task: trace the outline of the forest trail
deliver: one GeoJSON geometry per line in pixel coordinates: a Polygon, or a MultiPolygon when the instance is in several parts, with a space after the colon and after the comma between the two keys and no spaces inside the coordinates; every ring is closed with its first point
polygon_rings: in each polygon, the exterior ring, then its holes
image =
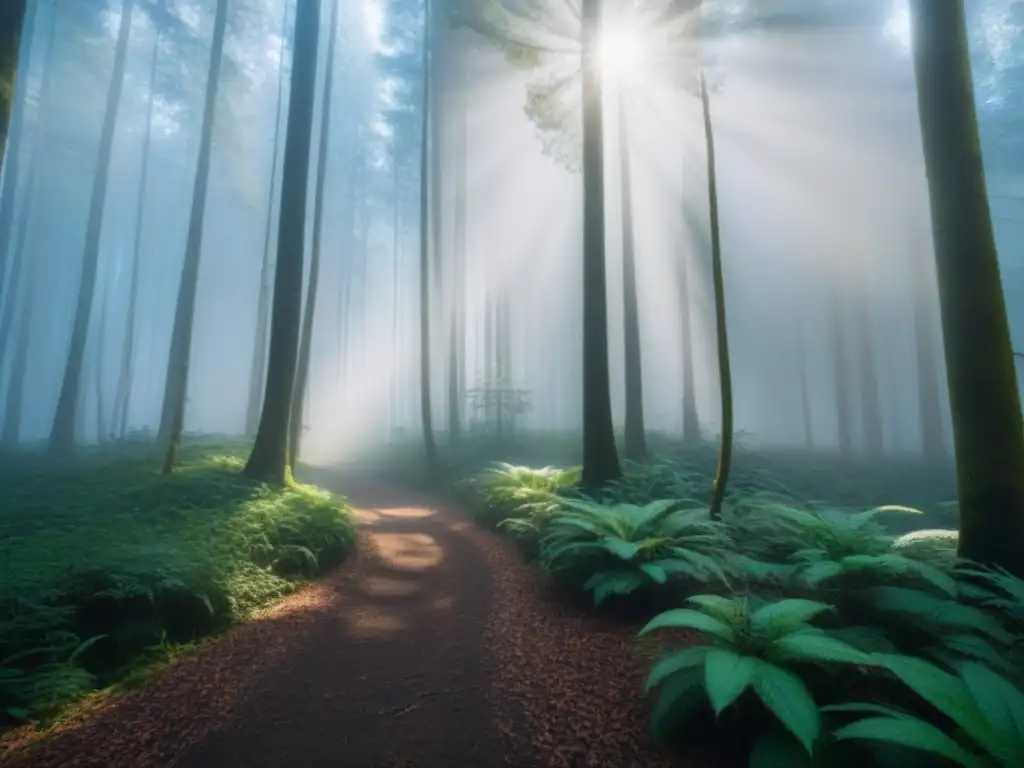
{"type": "MultiPolygon", "coordinates": [[[[633,632],[605,625],[553,600],[534,570],[509,546],[455,513],[349,472],[322,470],[303,473],[306,479],[345,494],[358,512],[359,548],[346,564],[155,674],[143,688],[94,706],[35,743],[0,747],[0,765],[24,768],[290,768],[488,768],[492,766],[658,768],[675,764],[648,744],[645,706],[636,693],[643,674],[628,643],[633,632]]],[[[717,760],[687,760],[687,766],[715,765],[717,760]]]]}

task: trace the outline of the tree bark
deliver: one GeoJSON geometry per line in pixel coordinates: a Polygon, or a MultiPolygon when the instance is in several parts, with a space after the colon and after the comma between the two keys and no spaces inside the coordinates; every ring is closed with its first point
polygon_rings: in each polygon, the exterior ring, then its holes
{"type": "Polygon", "coordinates": [[[287,36],[287,23],[289,3],[285,1],[279,53],[280,69],[276,100],[271,176],[269,186],[259,293],[257,305],[253,354],[249,385],[245,427],[245,436],[254,436],[259,422],[266,371],[272,269],[271,246],[274,216],[274,195],[278,172],[278,163],[280,147],[280,127],[282,114],[284,75],[284,60],[287,36]]]}
{"type": "Polygon", "coordinates": [[[644,414],[641,339],[636,273],[631,170],[628,130],[622,91],[617,96],[621,185],[622,253],[624,323],[625,413],[624,455],[628,459],[635,462],[645,461],[647,457],[644,414]]]}
{"type": "Polygon", "coordinates": [[[106,101],[98,155],[91,193],[82,268],[70,343],[59,397],[49,438],[48,452],[53,456],[66,457],[74,451],[75,417],[78,406],[85,350],[94,300],[100,252],[100,243],[117,114],[124,83],[125,67],[135,0],[123,0],[113,68],[106,101]]]}
{"type": "Polygon", "coordinates": [[[3,296],[10,244],[10,234],[17,196],[21,154],[21,142],[26,111],[23,96],[28,84],[34,25],[40,2],[32,2],[26,13],[26,0],[5,0],[0,6],[0,172],[6,167],[7,172],[3,177],[3,185],[0,191],[0,300],[3,296]],[[19,58],[25,62],[24,68],[19,68],[19,58]],[[24,38],[24,51],[19,43],[24,38]]]}
{"type": "Polygon", "coordinates": [[[337,35],[338,0],[332,0],[326,66],[323,102],[322,106],[314,206],[313,238],[309,278],[302,322],[296,380],[293,393],[289,443],[290,465],[293,470],[300,454],[304,410],[308,386],[316,305],[320,272],[324,190],[327,174],[331,125],[331,110],[334,74],[334,58],[337,35]]]}
{"type": "Polygon", "coordinates": [[[196,302],[212,150],[212,141],[227,22],[228,0],[218,0],[215,17],[199,150],[190,218],[166,373],[163,407],[157,443],[166,446],[163,468],[165,475],[173,470],[180,444],[184,423],[196,302]]]}
{"type": "Polygon", "coordinates": [[[274,284],[266,390],[260,421],[252,450],[244,471],[247,476],[277,485],[290,482],[291,474],[288,466],[290,417],[297,365],[301,314],[308,178],[315,94],[319,29],[319,0],[297,0],[294,29],[293,63],[281,193],[281,209],[274,284]]]}
{"type": "Polygon", "coordinates": [[[114,406],[114,426],[120,439],[126,439],[133,380],[135,340],[141,255],[141,240],[144,222],[144,209],[147,191],[154,105],[155,101],[155,83],[161,38],[159,32],[155,36],[153,54],[150,69],[150,90],[142,152],[140,175],[136,209],[129,293],[129,302],[126,317],[118,386],[114,406]]]}
{"type": "Polygon", "coordinates": [[[733,413],[731,368],[728,343],[723,268],[721,251],[718,206],[715,145],[708,94],[703,69],[700,71],[700,85],[706,149],[713,284],[715,303],[717,350],[721,398],[721,438],[717,471],[708,515],[712,519],[720,518],[732,462],[733,432],[733,413]]]}
{"type": "Polygon", "coordinates": [[[431,0],[426,0],[424,12],[423,74],[423,118],[421,140],[420,195],[420,327],[419,342],[420,364],[420,406],[425,455],[428,468],[436,467],[436,449],[433,432],[432,419],[430,333],[431,320],[430,297],[430,166],[430,133],[431,118],[434,108],[431,91],[434,75],[433,69],[432,34],[433,12],[431,0]]]}
{"type": "Polygon", "coordinates": [[[912,0],[911,11],[919,113],[929,192],[957,470],[960,517],[959,555],[982,564],[1001,567],[1024,577],[1024,428],[1009,329],[990,214],[976,116],[963,0],[912,0]]]}
{"type": "MultiPolygon", "coordinates": [[[[926,277],[919,260],[915,260],[915,285],[918,289],[913,297],[913,316],[918,385],[919,426],[922,443],[922,455],[927,461],[941,462],[947,458],[939,385],[939,364],[935,350],[934,329],[928,300],[930,292],[925,290],[934,286],[934,277],[930,274],[926,277]]],[[[914,255],[924,258],[926,254],[920,252],[914,255]]]]}
{"type": "Polygon", "coordinates": [[[621,474],[613,427],[610,391],[605,230],[604,137],[602,87],[599,56],[599,47],[602,25],[600,0],[581,0],[583,189],[583,356],[583,458],[582,485],[587,488],[598,489],[619,478],[621,474]]]}

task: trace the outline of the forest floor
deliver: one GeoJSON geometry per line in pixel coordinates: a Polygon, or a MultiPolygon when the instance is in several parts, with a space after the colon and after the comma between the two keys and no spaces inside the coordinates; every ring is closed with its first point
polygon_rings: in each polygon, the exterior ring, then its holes
{"type": "MultiPolygon", "coordinates": [[[[512,765],[528,768],[671,766],[674,759],[650,746],[641,688],[645,663],[632,639],[636,628],[606,622],[556,598],[538,573],[509,544],[480,529],[458,512],[348,473],[331,470],[309,479],[346,495],[358,512],[358,554],[334,571],[155,673],[144,687],[121,695],[98,699],[42,737],[4,743],[0,766],[179,768],[286,766],[348,766],[427,768],[512,765]]],[[[687,766],[726,765],[720,757],[690,753],[687,766]]]]}

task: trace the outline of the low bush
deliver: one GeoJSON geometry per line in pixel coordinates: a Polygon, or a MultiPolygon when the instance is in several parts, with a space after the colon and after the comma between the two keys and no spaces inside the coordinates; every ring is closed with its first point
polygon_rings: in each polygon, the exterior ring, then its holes
{"type": "Polygon", "coordinates": [[[0,713],[10,721],[38,717],[90,690],[117,680],[146,649],[162,643],[187,643],[247,617],[252,610],[293,591],[301,579],[315,576],[340,561],[353,545],[355,528],[344,500],[305,484],[276,490],[242,477],[241,447],[200,445],[184,449],[179,470],[164,478],[146,457],[119,452],[84,455],[72,465],[54,466],[31,454],[7,456],[0,477],[0,496],[6,500],[0,523],[0,562],[4,562],[4,577],[0,585],[0,713]]]}

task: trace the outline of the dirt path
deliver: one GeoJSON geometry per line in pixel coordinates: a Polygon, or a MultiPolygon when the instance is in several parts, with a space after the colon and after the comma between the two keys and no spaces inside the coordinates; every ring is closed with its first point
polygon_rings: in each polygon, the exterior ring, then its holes
{"type": "MultiPolygon", "coordinates": [[[[673,763],[647,745],[645,708],[637,693],[641,678],[625,634],[551,601],[534,573],[506,545],[454,515],[442,513],[405,493],[334,473],[312,478],[322,485],[342,490],[359,511],[361,546],[351,562],[157,674],[143,689],[104,703],[26,748],[0,748],[0,766],[88,768],[291,768],[487,768],[504,765],[528,768],[667,766],[673,763]]],[[[687,766],[710,765],[712,761],[687,760],[687,766]]]]}

